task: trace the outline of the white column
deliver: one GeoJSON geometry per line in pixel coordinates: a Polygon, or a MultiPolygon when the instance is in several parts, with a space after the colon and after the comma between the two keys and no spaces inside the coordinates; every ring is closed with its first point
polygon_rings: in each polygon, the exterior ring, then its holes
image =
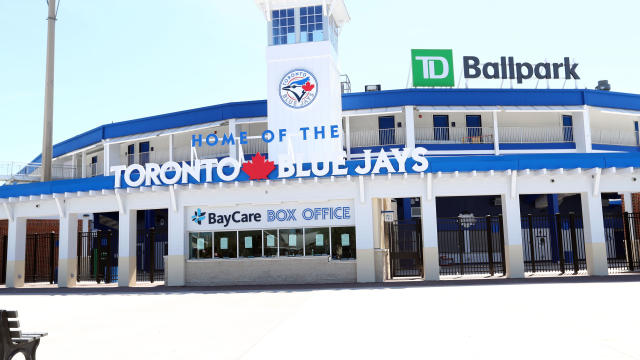
{"type": "Polygon", "coordinates": [[[87,168],[86,153],[84,150],[82,153],[81,160],[82,164],[81,165],[81,174],[82,178],[86,178],[87,176],[87,168]]]}
{"type": "Polygon", "coordinates": [[[608,269],[605,237],[601,197],[599,192],[595,194],[589,193],[581,193],[581,198],[583,222],[585,249],[588,274],[592,276],[604,276],[608,275],[608,269]]]}
{"type": "Polygon", "coordinates": [[[344,125],[345,131],[345,144],[347,156],[347,160],[351,160],[351,151],[350,130],[350,120],[349,116],[344,117],[345,121],[344,125]]]}
{"type": "Polygon", "coordinates": [[[501,197],[503,220],[505,253],[506,272],[508,278],[524,278],[524,265],[522,243],[521,225],[520,204],[518,193],[513,197],[509,194],[503,194],[501,197]]]}
{"type": "Polygon", "coordinates": [[[187,241],[187,236],[185,224],[185,211],[183,206],[178,205],[177,212],[170,208],[168,212],[168,246],[167,267],[165,270],[167,273],[167,286],[185,286],[185,274],[186,258],[188,254],[187,241]]]}
{"type": "Polygon", "coordinates": [[[423,251],[424,277],[425,281],[430,280],[439,280],[439,263],[438,240],[437,223],[436,200],[433,196],[430,200],[426,195],[420,198],[422,225],[423,251]]]}
{"type": "Polygon", "coordinates": [[[588,107],[585,106],[584,110],[580,112],[576,112],[572,119],[573,123],[573,135],[576,146],[577,152],[588,153],[592,152],[591,126],[590,123],[590,115],[588,107]]]}
{"type": "Polygon", "coordinates": [[[375,282],[374,247],[374,233],[372,198],[366,196],[364,203],[356,199],[354,212],[356,228],[356,252],[357,264],[356,268],[357,274],[357,282],[375,282]]]}
{"type": "Polygon", "coordinates": [[[110,175],[110,168],[113,166],[119,165],[120,161],[120,154],[119,150],[120,148],[120,144],[114,144],[104,143],[104,175],[110,175]]]}
{"type": "Polygon", "coordinates": [[[406,148],[415,149],[415,127],[414,110],[413,106],[404,106],[405,124],[405,134],[406,138],[405,140],[406,148]]]}
{"type": "MultiPolygon", "coordinates": [[[[236,120],[234,119],[230,119],[229,122],[229,135],[233,134],[234,139],[235,138],[239,137],[237,133],[236,132],[236,120]]],[[[237,145],[231,144],[229,146],[229,157],[237,159],[238,157],[237,149],[237,145]]],[[[237,139],[234,141],[238,141],[237,139]]]]}
{"type": "Polygon", "coordinates": [[[7,256],[6,286],[10,288],[20,287],[24,286],[25,266],[26,236],[26,218],[8,219],[7,256]]]}
{"type": "Polygon", "coordinates": [[[173,153],[174,149],[174,134],[170,134],[169,137],[169,161],[173,161],[174,155],[173,153]]]}
{"type": "Polygon", "coordinates": [[[623,210],[624,212],[633,213],[633,198],[631,193],[621,193],[622,197],[623,195],[624,204],[624,208],[623,210]]]}
{"type": "Polygon", "coordinates": [[[89,232],[89,223],[90,215],[88,214],[86,214],[82,216],[82,232],[89,232]]]}
{"type": "Polygon", "coordinates": [[[71,163],[72,163],[73,174],[73,178],[77,178],[79,174],[77,160],[77,153],[73,153],[75,154],[72,154],[72,159],[71,163]]]}
{"type": "Polygon", "coordinates": [[[493,119],[494,143],[494,151],[495,155],[500,155],[499,142],[499,136],[498,115],[498,111],[493,111],[492,115],[493,119]]]}
{"type": "Polygon", "coordinates": [[[118,259],[118,286],[125,287],[135,286],[136,282],[136,244],[137,222],[137,210],[130,210],[127,212],[119,211],[119,228],[118,232],[119,236],[118,259]]]}
{"type": "Polygon", "coordinates": [[[59,226],[59,248],[58,271],[58,287],[75,287],[77,280],[77,265],[78,261],[77,257],[78,227],[78,214],[66,214],[66,216],[60,219],[59,226]]]}

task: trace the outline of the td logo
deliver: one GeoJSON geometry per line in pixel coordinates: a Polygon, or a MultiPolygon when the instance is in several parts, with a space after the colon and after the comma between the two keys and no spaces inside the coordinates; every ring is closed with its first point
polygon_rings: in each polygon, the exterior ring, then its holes
{"type": "Polygon", "coordinates": [[[453,71],[453,57],[451,49],[411,49],[412,63],[413,87],[432,87],[436,86],[451,87],[455,86],[453,71]]]}

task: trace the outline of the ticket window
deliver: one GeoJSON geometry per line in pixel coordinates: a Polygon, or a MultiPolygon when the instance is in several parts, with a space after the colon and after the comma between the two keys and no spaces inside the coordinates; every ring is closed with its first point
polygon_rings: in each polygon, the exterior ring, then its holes
{"type": "Polygon", "coordinates": [[[278,255],[278,230],[263,230],[264,257],[274,257],[278,255]]]}
{"type": "Polygon", "coordinates": [[[214,258],[237,258],[237,232],[216,232],[214,235],[214,258]]]}
{"type": "Polygon", "coordinates": [[[212,233],[208,232],[189,232],[190,252],[190,259],[212,259],[212,233]]]}
{"type": "Polygon", "coordinates": [[[255,231],[239,231],[238,235],[239,251],[239,258],[247,258],[262,257],[262,247],[263,235],[261,230],[257,230],[255,231]]]}
{"type": "Polygon", "coordinates": [[[304,235],[305,241],[305,252],[306,256],[328,256],[330,247],[330,234],[329,228],[307,228],[304,235]]]}
{"type": "Polygon", "coordinates": [[[356,259],[356,246],[355,227],[333,227],[331,230],[332,254],[332,258],[337,260],[346,259],[356,259]]]}
{"type": "Polygon", "coordinates": [[[303,256],[304,254],[303,229],[279,229],[279,257],[292,256],[303,256]]]}

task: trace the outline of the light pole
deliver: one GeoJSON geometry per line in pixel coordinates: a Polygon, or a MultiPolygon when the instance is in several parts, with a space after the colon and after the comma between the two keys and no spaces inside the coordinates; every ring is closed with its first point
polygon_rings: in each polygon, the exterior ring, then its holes
{"type": "Polygon", "coordinates": [[[44,119],[43,132],[42,155],[41,160],[42,164],[41,181],[51,181],[52,147],[53,106],[54,78],[54,61],[55,39],[55,24],[57,12],[56,5],[56,0],[48,0],[48,24],[47,47],[46,70],[45,93],[45,100],[44,119]]]}

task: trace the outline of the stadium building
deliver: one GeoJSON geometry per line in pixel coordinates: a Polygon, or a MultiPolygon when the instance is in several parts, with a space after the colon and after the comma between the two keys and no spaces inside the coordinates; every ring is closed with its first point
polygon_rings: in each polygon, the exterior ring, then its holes
{"type": "Polygon", "coordinates": [[[379,282],[399,278],[434,280],[470,275],[518,278],[534,274],[585,274],[597,276],[636,270],[640,265],[638,237],[639,228],[631,194],[640,192],[640,137],[640,95],[585,89],[456,88],[453,65],[462,63],[465,80],[482,76],[504,84],[529,80],[577,79],[580,68],[563,57],[554,62],[534,64],[503,56],[484,63],[471,55],[454,62],[451,50],[411,50],[414,88],[386,91],[376,85],[355,93],[337,66],[339,34],[350,18],[343,0],[255,0],[267,23],[267,100],[223,104],[100,126],[53,146],[53,182],[37,182],[41,170],[38,156],[33,163],[5,172],[0,190],[0,218],[7,223],[1,246],[0,268],[7,287],[20,287],[29,282],[53,282],[68,288],[82,281],[116,282],[121,286],[133,286],[138,281],[164,281],[168,286],[379,282]],[[45,231],[35,231],[34,220],[56,223],[45,231]]]}

